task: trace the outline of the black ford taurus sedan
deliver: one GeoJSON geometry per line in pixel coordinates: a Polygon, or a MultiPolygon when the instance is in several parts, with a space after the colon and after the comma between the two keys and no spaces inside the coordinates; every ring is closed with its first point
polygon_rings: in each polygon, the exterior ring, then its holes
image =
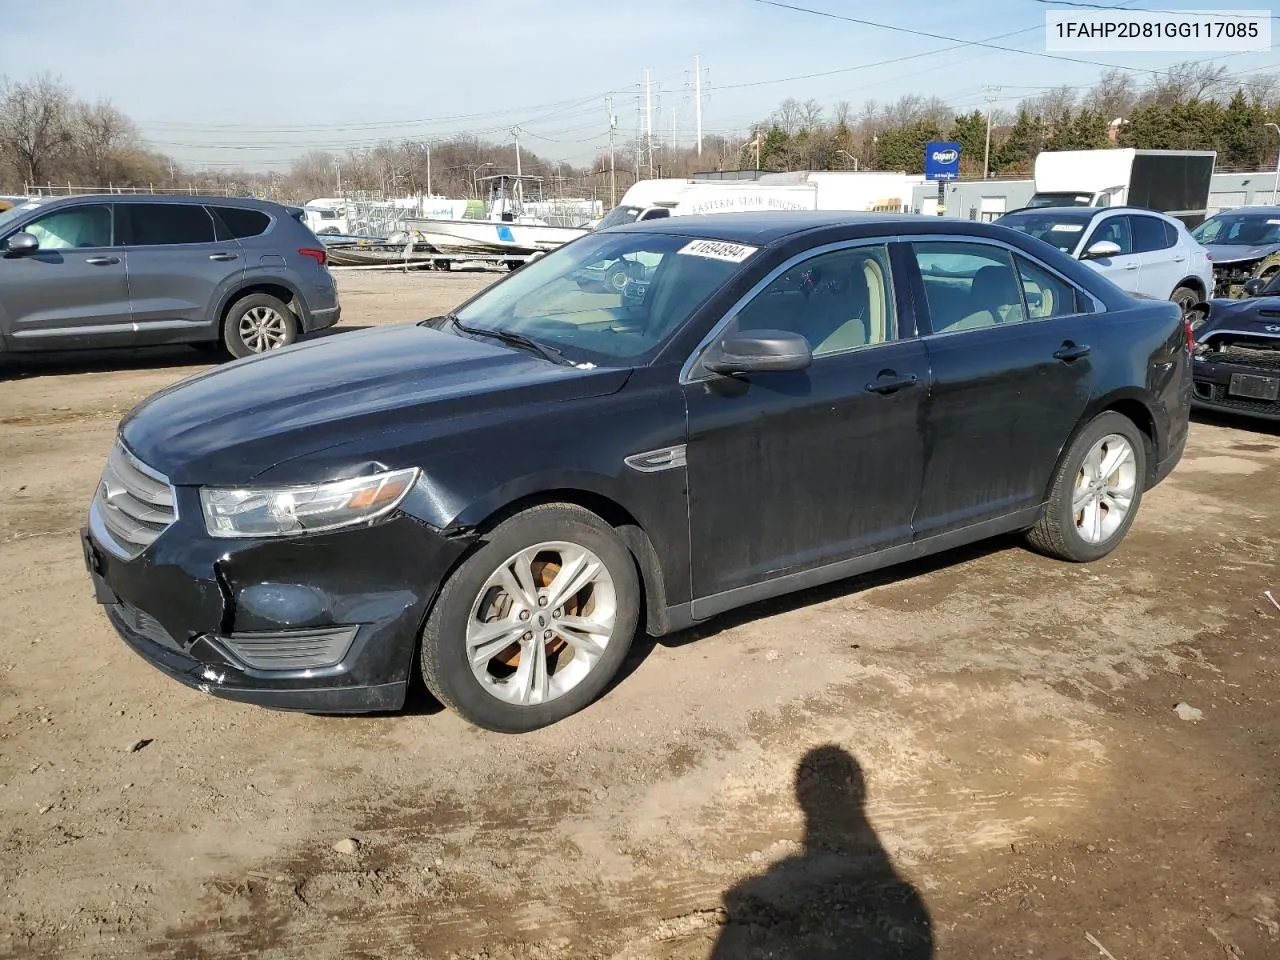
{"type": "Polygon", "coordinates": [[[517,270],[444,318],[374,328],[234,362],[159,391],[124,418],[82,537],[98,599],[125,642],[170,677],[212,694],[278,708],[326,712],[382,711],[402,706],[417,657],[429,690],[478,726],[512,733],[552,723],[588,705],[614,677],[637,630],[668,634],[731,608],[1007,532],[1024,531],[1035,549],[1071,561],[1093,561],[1115,549],[1133,522],[1143,493],[1170,473],[1184,450],[1191,393],[1190,336],[1175,304],[1133,299],[1093,271],[1037,240],[999,226],[922,217],[775,212],[676,218],[601,230],[517,270]],[[585,272],[621,262],[633,280],[608,287],[581,283],[585,272]]]}

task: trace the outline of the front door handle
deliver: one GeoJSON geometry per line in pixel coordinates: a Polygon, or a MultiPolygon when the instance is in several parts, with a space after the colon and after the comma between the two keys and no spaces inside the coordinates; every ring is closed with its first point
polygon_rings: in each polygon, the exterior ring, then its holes
{"type": "Polygon", "coordinates": [[[868,391],[883,394],[890,394],[916,385],[920,382],[915,375],[897,376],[891,371],[884,371],[877,380],[868,383],[865,388],[868,391]]]}
{"type": "Polygon", "coordinates": [[[1134,263],[1136,264],[1131,264],[1125,265],[1122,269],[1129,271],[1138,269],[1138,264],[1134,263]]]}
{"type": "Polygon", "coordinates": [[[1091,349],[1088,345],[1078,345],[1068,342],[1063,344],[1061,348],[1053,353],[1054,358],[1066,362],[1072,362],[1089,354],[1091,349]]]}
{"type": "Polygon", "coordinates": [[[229,261],[237,259],[237,255],[233,253],[216,253],[209,255],[209,259],[213,261],[229,261]]]}
{"type": "Polygon", "coordinates": [[[1181,255],[1174,257],[1174,262],[1182,263],[1186,260],[1185,256],[1181,255]]]}
{"type": "Polygon", "coordinates": [[[87,258],[85,262],[92,265],[114,265],[120,263],[119,257],[110,256],[99,256],[87,258]]]}

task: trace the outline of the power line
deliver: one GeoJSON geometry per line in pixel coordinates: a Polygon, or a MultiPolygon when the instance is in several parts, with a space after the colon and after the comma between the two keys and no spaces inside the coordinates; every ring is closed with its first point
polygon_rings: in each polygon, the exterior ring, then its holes
{"type": "MultiPolygon", "coordinates": [[[[1253,15],[1240,13],[1196,10],[1151,9],[1144,8],[1125,8],[1132,12],[1168,14],[1184,16],[1196,16],[1217,17],[1223,19],[1256,19],[1253,15]]],[[[1119,10],[1120,8],[1106,5],[1083,2],[1073,2],[1073,0],[1032,0],[1037,3],[1059,7],[1067,7],[1111,11],[1119,10]]],[[[1270,19],[1277,20],[1280,16],[1276,15],[1271,15],[1270,19]]]]}
{"type": "Polygon", "coordinates": [[[841,15],[773,0],[754,0],[754,2],[783,9],[906,34],[968,45],[979,46],[999,51],[1074,63],[1142,73],[1159,73],[1159,71],[1064,56],[1041,51],[1031,51],[980,41],[965,41],[955,37],[881,23],[869,20],[841,15]]]}

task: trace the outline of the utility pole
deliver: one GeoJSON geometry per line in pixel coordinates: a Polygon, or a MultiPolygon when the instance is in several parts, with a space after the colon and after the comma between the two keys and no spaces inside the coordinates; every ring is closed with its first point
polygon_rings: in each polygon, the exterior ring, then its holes
{"type": "Polygon", "coordinates": [[[334,166],[336,178],[337,197],[342,198],[341,164],[340,162],[336,157],[334,160],[334,166]]]}
{"type": "Polygon", "coordinates": [[[431,169],[431,141],[426,142],[426,192],[428,196],[432,196],[431,169]]]}
{"type": "Polygon", "coordinates": [[[985,181],[989,176],[989,169],[991,134],[992,106],[996,98],[992,95],[1002,89],[998,86],[986,86],[987,94],[986,100],[987,106],[983,177],[985,181]]]}
{"type": "Polygon", "coordinates": [[[610,210],[617,205],[616,190],[615,147],[615,135],[617,123],[617,119],[613,112],[612,97],[606,97],[606,101],[609,123],[609,151],[610,173],[610,210]]]}
{"type": "MultiPolygon", "coordinates": [[[[1275,181],[1273,181],[1272,202],[1272,206],[1276,205],[1278,192],[1280,192],[1280,144],[1277,147],[1277,157],[1275,181]]],[[[1280,134],[1280,126],[1275,123],[1265,123],[1264,128],[1274,129],[1279,136],[1280,134]]]]}
{"type": "Polygon", "coordinates": [[[695,55],[695,113],[696,135],[697,154],[700,158],[702,154],[702,104],[700,56],[695,55]]]}
{"type": "Polygon", "coordinates": [[[652,126],[651,71],[646,68],[645,75],[645,138],[647,159],[650,178],[654,177],[652,126]]]}
{"type": "Polygon", "coordinates": [[[522,181],[521,179],[522,173],[519,138],[521,129],[517,126],[512,128],[511,132],[514,137],[516,169],[516,190],[522,205],[523,199],[522,181]]]}

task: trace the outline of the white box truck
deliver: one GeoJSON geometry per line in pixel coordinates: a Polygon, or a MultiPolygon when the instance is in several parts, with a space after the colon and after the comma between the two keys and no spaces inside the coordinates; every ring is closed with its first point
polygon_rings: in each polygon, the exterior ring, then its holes
{"type": "Polygon", "coordinates": [[[1031,207],[1060,206],[1138,206],[1164,213],[1182,220],[1189,228],[1201,223],[1207,214],[1208,200],[1216,158],[1215,151],[1140,150],[1129,148],[1072,151],[1045,151],[1037,156],[1034,169],[1035,193],[1027,205],[1031,207]]]}

